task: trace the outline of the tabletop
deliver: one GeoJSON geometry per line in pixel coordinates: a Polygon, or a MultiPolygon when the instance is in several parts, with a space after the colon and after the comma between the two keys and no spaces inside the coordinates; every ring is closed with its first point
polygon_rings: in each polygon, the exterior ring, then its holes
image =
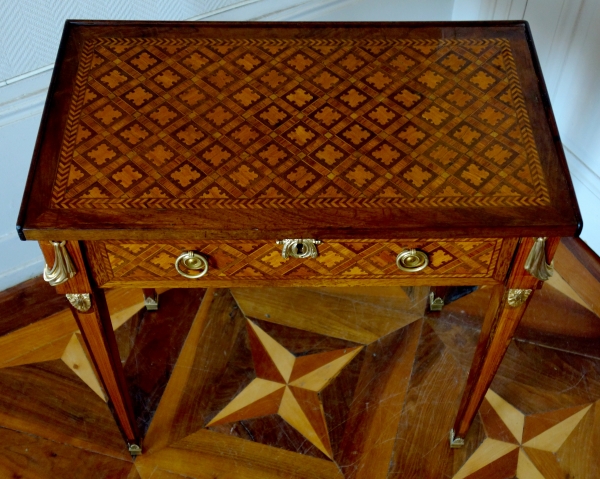
{"type": "Polygon", "coordinates": [[[17,228],[22,239],[270,239],[284,237],[353,238],[555,236],[574,236],[582,229],[580,215],[528,26],[525,22],[447,23],[229,23],[68,21],[59,50],[17,228]]]}

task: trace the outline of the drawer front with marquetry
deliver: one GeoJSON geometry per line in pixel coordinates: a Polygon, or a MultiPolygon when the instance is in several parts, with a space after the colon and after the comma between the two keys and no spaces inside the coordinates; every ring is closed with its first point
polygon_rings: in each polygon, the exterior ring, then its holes
{"type": "Polygon", "coordinates": [[[391,285],[494,284],[504,279],[517,239],[511,238],[480,238],[447,240],[433,239],[375,240],[328,240],[318,244],[316,258],[283,258],[281,245],[272,240],[200,241],[95,241],[86,243],[87,251],[96,281],[100,287],[148,285],[179,287],[277,285],[297,286],[370,284],[391,285]],[[412,250],[424,253],[427,265],[410,269],[412,256],[408,256],[409,267],[401,269],[404,263],[399,256],[412,250]],[[185,268],[186,252],[196,252],[195,258],[202,257],[200,273],[185,268]],[[192,280],[186,276],[200,276],[192,280]]]}

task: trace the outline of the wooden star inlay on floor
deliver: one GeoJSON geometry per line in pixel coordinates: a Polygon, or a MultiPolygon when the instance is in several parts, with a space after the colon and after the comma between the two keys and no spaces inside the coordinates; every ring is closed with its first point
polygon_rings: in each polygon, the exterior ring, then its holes
{"type": "Polygon", "coordinates": [[[206,425],[207,427],[269,415],[277,414],[332,460],[333,454],[322,403],[318,395],[364,347],[361,346],[296,357],[250,320],[246,323],[256,375],[255,379],[206,425]]]}
{"type": "Polygon", "coordinates": [[[490,389],[480,409],[480,414],[487,437],[452,479],[508,478],[525,479],[550,479],[564,476],[555,455],[590,409],[592,404],[582,405],[534,415],[526,416],[490,389]]]}

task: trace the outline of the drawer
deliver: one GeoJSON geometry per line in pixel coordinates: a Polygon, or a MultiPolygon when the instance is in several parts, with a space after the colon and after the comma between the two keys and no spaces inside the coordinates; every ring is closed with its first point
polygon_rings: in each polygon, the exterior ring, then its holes
{"type": "Polygon", "coordinates": [[[349,285],[458,285],[491,284],[503,281],[518,240],[514,238],[445,239],[368,240],[327,240],[318,245],[318,256],[314,258],[282,258],[282,247],[272,240],[198,241],[99,241],[85,242],[93,275],[98,285],[102,287],[147,285],[179,287],[277,285],[282,286],[349,285]],[[188,279],[181,276],[175,268],[175,261],[180,254],[189,250],[197,251],[208,261],[209,269],[206,275],[198,279],[188,279]],[[396,264],[397,255],[404,250],[413,248],[426,252],[430,262],[423,270],[416,272],[401,271],[396,264]]]}

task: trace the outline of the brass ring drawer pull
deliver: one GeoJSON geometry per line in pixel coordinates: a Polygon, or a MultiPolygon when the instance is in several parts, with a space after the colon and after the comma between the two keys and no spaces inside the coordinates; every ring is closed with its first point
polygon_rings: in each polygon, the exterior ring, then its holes
{"type": "Polygon", "coordinates": [[[422,270],[426,268],[429,263],[429,259],[426,253],[420,250],[412,249],[406,249],[397,255],[396,263],[399,269],[403,271],[410,272],[417,272],[422,270]]]}
{"type": "Polygon", "coordinates": [[[175,267],[178,273],[185,278],[196,279],[205,275],[208,271],[209,266],[207,260],[197,252],[193,251],[186,251],[179,255],[175,262],[175,267]],[[180,261],[184,267],[190,270],[197,270],[200,272],[194,276],[183,272],[180,268],[180,261]]]}

